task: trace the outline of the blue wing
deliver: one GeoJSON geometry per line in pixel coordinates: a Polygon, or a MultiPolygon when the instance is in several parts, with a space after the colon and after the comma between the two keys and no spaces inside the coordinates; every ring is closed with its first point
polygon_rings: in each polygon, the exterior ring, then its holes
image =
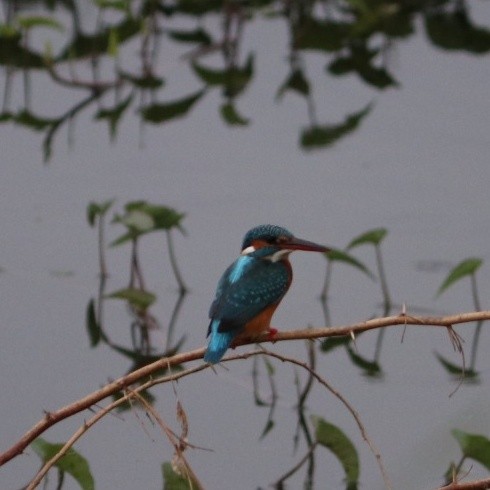
{"type": "Polygon", "coordinates": [[[291,269],[284,263],[278,262],[274,263],[269,261],[251,257],[243,256],[238,259],[227,269],[220,280],[217,288],[216,295],[209,312],[211,320],[208,330],[210,340],[204,358],[205,362],[215,363],[219,362],[233,340],[244,328],[246,324],[253,319],[268,306],[279,302],[288,290],[291,280],[291,269]]]}
{"type": "Polygon", "coordinates": [[[268,306],[279,302],[286,293],[289,287],[291,276],[291,269],[284,262],[275,262],[249,257],[241,257],[229,267],[221,279],[217,291],[216,297],[210,309],[209,315],[212,320],[220,320],[217,332],[241,331],[246,323],[252,320],[268,306]]]}

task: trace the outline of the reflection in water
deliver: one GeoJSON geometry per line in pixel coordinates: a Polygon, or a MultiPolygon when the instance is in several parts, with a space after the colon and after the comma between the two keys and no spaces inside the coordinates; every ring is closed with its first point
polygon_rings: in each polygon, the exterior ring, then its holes
{"type": "Polygon", "coordinates": [[[62,127],[75,119],[86,109],[91,109],[94,121],[106,121],[113,141],[122,118],[132,111],[138,113],[143,122],[163,124],[191,114],[193,107],[216,88],[221,90],[220,117],[231,127],[247,126],[251,121],[237,109],[238,100],[256,76],[255,53],[243,53],[248,27],[259,17],[268,20],[267,26],[282,21],[287,27],[289,38],[286,55],[279,55],[289,63],[289,74],[277,89],[276,100],[281,100],[288,91],[299,95],[305,101],[307,121],[300,133],[300,146],[304,149],[325,148],[353,132],[370,113],[374,105],[368,103],[339,122],[325,122],[317,112],[313,91],[314,80],[307,72],[305,56],[313,52],[324,56],[313,59],[326,64],[327,75],[333,77],[357,76],[362,82],[376,90],[383,90],[400,85],[389,68],[389,53],[398,41],[413,35],[417,21],[422,20],[429,41],[438,48],[480,54],[490,51],[490,30],[473,24],[467,1],[428,1],[335,2],[294,0],[289,2],[232,3],[209,0],[173,2],[102,2],[84,5],[84,19],[79,11],[81,3],[53,1],[47,10],[42,2],[22,2],[7,0],[0,35],[0,63],[4,68],[4,92],[0,120],[44,133],[44,157],[48,161],[53,149],[54,138],[62,127]],[[42,70],[48,75],[53,88],[62,87],[84,95],[53,118],[40,113],[33,98],[34,73],[42,70]],[[160,59],[162,47],[166,57],[180,57],[202,86],[200,90],[163,102],[158,101],[167,86],[160,59]],[[14,84],[23,84],[23,101],[13,101],[14,84]],[[181,18],[188,20],[193,27],[182,28],[181,18]],[[189,47],[183,57],[177,47],[189,47]],[[213,57],[212,66],[200,60],[213,57]],[[56,43],[52,44],[51,35],[55,35],[56,43]],[[20,70],[23,77],[14,76],[20,70]],[[69,22],[59,21],[68,16],[69,22]],[[214,22],[220,16],[222,23],[214,22]]]}

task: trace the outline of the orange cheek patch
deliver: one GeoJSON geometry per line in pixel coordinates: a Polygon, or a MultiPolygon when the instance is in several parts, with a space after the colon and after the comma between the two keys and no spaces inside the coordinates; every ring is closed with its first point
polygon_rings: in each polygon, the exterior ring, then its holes
{"type": "Polygon", "coordinates": [[[257,250],[260,249],[269,244],[264,240],[253,240],[252,245],[256,251],[257,250]]]}

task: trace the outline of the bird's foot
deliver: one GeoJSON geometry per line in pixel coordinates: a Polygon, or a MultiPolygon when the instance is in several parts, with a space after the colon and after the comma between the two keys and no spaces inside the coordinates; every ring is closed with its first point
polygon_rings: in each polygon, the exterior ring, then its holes
{"type": "Polygon", "coordinates": [[[278,330],[275,328],[270,328],[268,331],[268,340],[274,342],[275,340],[276,334],[277,336],[278,330]]]}

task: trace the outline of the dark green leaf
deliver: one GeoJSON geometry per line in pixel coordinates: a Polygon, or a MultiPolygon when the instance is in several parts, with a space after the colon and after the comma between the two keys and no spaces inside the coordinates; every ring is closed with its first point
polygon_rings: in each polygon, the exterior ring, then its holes
{"type": "Polygon", "coordinates": [[[88,206],[87,207],[87,220],[90,226],[93,227],[95,226],[95,220],[99,213],[99,208],[98,204],[94,202],[90,202],[88,206]]]}
{"type": "Polygon", "coordinates": [[[458,442],[465,457],[470,458],[480,463],[488,470],[490,470],[490,440],[486,437],[476,434],[470,434],[454,428],[451,432],[458,442]]]}
{"type": "Polygon", "coordinates": [[[37,53],[26,48],[21,43],[21,37],[19,33],[15,35],[7,30],[4,29],[0,37],[0,65],[9,66],[13,68],[43,68],[45,65],[43,57],[37,53]]]}
{"type": "Polygon", "coordinates": [[[94,2],[99,8],[104,9],[109,9],[109,8],[120,11],[121,12],[128,12],[128,1],[126,0],[93,0],[94,2]]]}
{"type": "Polygon", "coordinates": [[[3,42],[2,38],[13,38],[20,39],[22,35],[19,31],[18,28],[11,24],[6,24],[0,23],[0,41],[3,42]]]}
{"type": "MultiPolygon", "coordinates": [[[[77,482],[83,490],[94,490],[95,486],[87,460],[71,447],[67,452],[55,465],[60,471],[70,474],[77,482]]],[[[55,456],[62,448],[65,444],[51,444],[41,438],[37,438],[31,443],[31,447],[34,451],[41,459],[45,463],[55,456]]]]}
{"type": "Polygon", "coordinates": [[[188,43],[197,43],[203,45],[210,45],[212,40],[210,35],[201,27],[194,30],[171,30],[168,32],[170,37],[176,41],[188,43]]]}
{"type": "Polygon", "coordinates": [[[347,349],[349,356],[354,365],[355,365],[363,371],[365,375],[369,377],[378,378],[382,376],[382,371],[380,366],[377,362],[366,359],[361,356],[354,350],[348,344],[347,349]]]}
{"type": "Polygon", "coordinates": [[[234,125],[245,126],[249,124],[249,120],[241,116],[236,110],[235,106],[231,103],[226,103],[221,106],[220,111],[223,118],[226,123],[230,125],[234,125]]]}
{"type": "Polygon", "coordinates": [[[109,298],[120,299],[128,301],[132,305],[145,311],[149,306],[155,302],[156,296],[152,293],[138,289],[134,288],[125,288],[116,291],[103,297],[109,298]]]}
{"type": "Polygon", "coordinates": [[[225,84],[227,79],[227,70],[209,68],[203,66],[196,63],[192,63],[192,68],[194,72],[206,85],[211,86],[221,86],[225,84]]]}
{"type": "Polygon", "coordinates": [[[95,120],[107,120],[109,124],[111,140],[112,138],[113,140],[116,134],[117,126],[122,116],[126,110],[129,106],[132,100],[132,93],[127,98],[112,108],[108,109],[100,109],[95,116],[95,120]]]}
{"type": "Polygon", "coordinates": [[[472,25],[468,16],[464,9],[458,9],[453,12],[430,11],[425,20],[425,25],[427,33],[431,41],[438,47],[448,50],[459,50],[477,54],[485,53],[490,50],[490,31],[484,28],[472,25]]]}
{"type": "Polygon", "coordinates": [[[467,379],[473,378],[475,382],[475,379],[479,376],[478,372],[468,368],[464,369],[460,366],[456,364],[450,362],[441,355],[437,353],[434,353],[436,357],[441,364],[445,369],[449,375],[458,377],[458,378],[464,375],[467,379]]]}
{"type": "Polygon", "coordinates": [[[63,61],[73,59],[86,58],[92,56],[107,54],[109,49],[111,36],[116,37],[119,46],[136,35],[141,31],[141,20],[127,15],[121,23],[99,30],[96,34],[90,35],[84,34],[81,30],[76,31],[76,35],[73,39],[71,44],[66,47],[57,60],[63,61]]]}
{"type": "Polygon", "coordinates": [[[173,102],[149,105],[141,109],[142,116],[146,121],[154,123],[163,123],[176,118],[184,116],[203,95],[205,91],[201,90],[194,94],[173,102]]]}
{"type": "Polygon", "coordinates": [[[384,67],[378,67],[371,65],[369,57],[359,54],[354,54],[351,56],[340,56],[333,60],[328,66],[328,71],[334,75],[345,75],[353,72],[358,74],[365,82],[377,88],[382,89],[389,87],[393,87],[398,85],[398,83],[384,67]]]}
{"type": "Polygon", "coordinates": [[[465,277],[475,274],[478,269],[480,268],[483,263],[483,260],[478,258],[470,258],[465,260],[464,260],[455,266],[449,273],[441,285],[438,290],[437,295],[438,296],[448,288],[456,282],[465,277]]]}
{"type": "Polygon", "coordinates": [[[294,91],[299,94],[305,96],[309,95],[310,91],[310,87],[309,82],[304,75],[303,71],[300,69],[296,69],[291,73],[279,89],[275,98],[279,99],[283,96],[286,91],[290,90],[294,91]]]}
{"type": "Polygon", "coordinates": [[[322,341],[321,346],[321,351],[324,352],[329,352],[334,349],[341,346],[345,346],[349,344],[352,338],[343,336],[341,337],[332,337],[326,338],[322,341]]]}
{"type": "Polygon", "coordinates": [[[318,21],[310,17],[302,23],[296,30],[294,34],[294,44],[295,48],[300,49],[318,50],[326,52],[331,52],[340,50],[343,46],[348,35],[350,27],[346,24],[338,22],[328,21],[318,21]]]}
{"type": "Polygon", "coordinates": [[[14,115],[10,112],[7,111],[0,114],[0,123],[10,121],[14,119],[14,115]]]}
{"type": "Polygon", "coordinates": [[[254,58],[251,53],[248,57],[246,62],[243,67],[231,67],[223,70],[221,69],[214,69],[193,63],[192,66],[195,73],[207,86],[221,86],[226,97],[230,98],[234,97],[243,91],[253,76],[254,66],[254,58]]]}
{"type": "Polygon", "coordinates": [[[91,347],[95,347],[100,341],[101,337],[101,330],[100,326],[97,321],[95,309],[95,304],[93,299],[91,299],[87,307],[86,319],[87,327],[88,335],[89,333],[90,345],[91,347]]]}
{"type": "Polygon", "coordinates": [[[95,221],[98,216],[103,216],[107,212],[114,202],[114,199],[110,200],[104,201],[100,203],[90,202],[87,208],[87,219],[91,227],[95,226],[95,221]]]}
{"type": "Polygon", "coordinates": [[[312,422],[315,428],[315,436],[318,443],[328,449],[334,454],[341,464],[345,473],[347,484],[354,486],[348,488],[354,488],[358,481],[360,472],[359,460],[357,452],[354,445],[341,429],[317,416],[312,416],[312,422]]]}
{"type": "Polygon", "coordinates": [[[274,422],[272,419],[268,419],[266,424],[261,434],[259,439],[261,440],[265,438],[270,431],[274,428],[274,422]]]}
{"type": "Polygon", "coordinates": [[[371,103],[358,112],[347,115],[345,121],[336,125],[315,126],[307,128],[302,131],[300,145],[306,149],[314,149],[331,146],[340,139],[344,137],[355,130],[366,116],[369,114],[372,108],[372,104],[371,103]]]}
{"type": "Polygon", "coordinates": [[[41,16],[30,16],[26,17],[22,16],[23,17],[17,17],[17,21],[20,26],[25,29],[29,29],[35,27],[41,27],[53,29],[63,32],[65,27],[59,22],[53,18],[41,16]]]}
{"type": "Polygon", "coordinates": [[[337,261],[345,263],[350,265],[358,269],[367,275],[374,280],[375,278],[371,271],[360,261],[352,256],[352,255],[342,250],[336,249],[331,249],[326,255],[327,259],[331,261],[337,261]]]}
{"type": "Polygon", "coordinates": [[[164,490],[196,490],[200,488],[197,483],[193,483],[191,478],[188,478],[184,476],[177,474],[174,470],[171,463],[165,462],[162,466],[162,471],[164,482],[164,490]]]}
{"type": "Polygon", "coordinates": [[[20,112],[14,116],[14,121],[18,124],[28,127],[37,131],[41,131],[45,129],[50,126],[58,120],[55,119],[41,118],[26,110],[20,112]]]}
{"type": "Polygon", "coordinates": [[[370,230],[353,239],[346,248],[351,249],[358,246],[366,244],[379,245],[386,236],[388,232],[386,228],[380,228],[376,229],[370,230]]]}

